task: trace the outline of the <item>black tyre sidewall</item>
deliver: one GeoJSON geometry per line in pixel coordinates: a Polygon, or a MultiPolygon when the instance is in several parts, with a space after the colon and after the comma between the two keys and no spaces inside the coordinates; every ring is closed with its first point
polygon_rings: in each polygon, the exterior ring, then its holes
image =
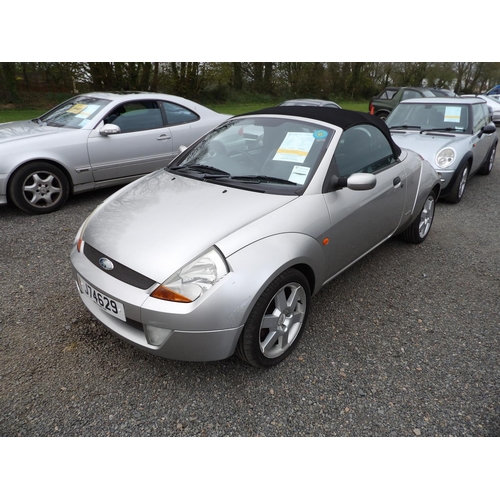
{"type": "Polygon", "coordinates": [[[13,175],[9,185],[9,198],[19,209],[32,214],[43,214],[52,212],[58,210],[64,205],[68,198],[70,189],[68,180],[63,172],[58,168],[49,163],[41,162],[37,162],[19,168],[13,175]],[[57,178],[62,190],[62,195],[56,204],[46,207],[38,207],[31,204],[26,200],[23,191],[23,184],[28,177],[37,172],[49,172],[57,178]]]}
{"type": "Polygon", "coordinates": [[[431,192],[426,198],[423,206],[417,217],[407,229],[401,233],[401,238],[405,241],[410,243],[419,244],[423,242],[428,236],[431,230],[434,219],[436,204],[436,196],[434,192],[431,192]],[[420,219],[426,203],[430,196],[432,196],[434,201],[433,208],[433,217],[431,222],[431,226],[424,237],[421,237],[419,233],[420,219]]]}
{"type": "Polygon", "coordinates": [[[302,335],[305,328],[309,313],[311,296],[309,284],[304,275],[299,271],[295,269],[289,269],[276,277],[261,295],[256,303],[249,316],[239,340],[236,352],[241,359],[254,366],[261,367],[271,367],[277,365],[287,357],[295,348],[302,335]],[[306,295],[306,308],[304,317],[301,328],[290,347],[281,355],[275,358],[268,358],[262,354],[259,345],[260,327],[262,319],[270,302],[278,291],[284,286],[291,283],[297,283],[301,285],[305,291],[306,295]]]}
{"type": "Polygon", "coordinates": [[[453,203],[459,203],[463,197],[465,193],[466,187],[467,189],[468,178],[470,175],[470,164],[467,162],[460,170],[459,174],[458,174],[452,189],[449,195],[444,200],[453,203]],[[465,169],[469,169],[467,176],[466,184],[463,192],[461,196],[459,196],[460,185],[463,175],[465,169]]]}
{"type": "Polygon", "coordinates": [[[493,164],[491,162],[492,158],[492,157],[496,152],[497,145],[495,144],[489,154],[487,160],[486,164],[480,169],[479,173],[482,175],[489,175],[491,172],[493,168],[493,164]],[[491,167],[490,166],[491,163],[491,167]]]}

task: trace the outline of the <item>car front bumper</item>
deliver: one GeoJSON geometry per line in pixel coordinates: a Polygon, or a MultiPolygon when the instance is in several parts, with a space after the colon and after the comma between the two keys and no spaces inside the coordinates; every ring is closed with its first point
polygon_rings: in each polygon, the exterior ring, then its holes
{"type": "Polygon", "coordinates": [[[435,169],[436,171],[439,175],[440,176],[441,194],[442,195],[444,190],[452,186],[451,185],[456,173],[455,169],[449,170],[451,169],[435,169]]]}
{"type": "Polygon", "coordinates": [[[231,282],[218,283],[203,297],[190,304],[181,304],[164,301],[149,297],[152,289],[142,290],[114,278],[101,270],[93,264],[74,246],[71,253],[72,271],[80,297],[93,316],[120,338],[147,352],[165,358],[186,361],[214,361],[228,358],[233,354],[239,337],[243,328],[239,315],[229,309],[231,302],[229,295],[231,291],[231,282]],[[126,322],[110,314],[100,307],[84,293],[79,284],[78,275],[97,291],[118,302],[123,305],[126,322]],[[148,342],[147,332],[150,327],[164,332],[165,338],[160,345],[153,345],[148,342]],[[217,307],[219,298],[226,307],[224,311],[217,307]],[[219,297],[210,301],[210,295],[215,294],[219,297]]]}

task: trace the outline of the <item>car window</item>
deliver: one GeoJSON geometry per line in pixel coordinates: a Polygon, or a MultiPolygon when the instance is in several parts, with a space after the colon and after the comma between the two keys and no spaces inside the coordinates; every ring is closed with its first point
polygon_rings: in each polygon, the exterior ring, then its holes
{"type": "Polygon", "coordinates": [[[489,103],[486,103],[482,105],[483,107],[483,111],[486,116],[486,124],[488,124],[491,120],[492,113],[491,108],[488,104],[489,103]]]}
{"type": "Polygon", "coordinates": [[[402,100],[410,99],[415,98],[419,98],[423,96],[418,92],[414,90],[404,90],[403,93],[402,100]]]}
{"type": "Polygon", "coordinates": [[[73,128],[82,128],[106,106],[111,102],[107,99],[103,99],[86,96],[79,96],[67,101],[40,117],[40,120],[49,126],[73,128]]]}
{"type": "Polygon", "coordinates": [[[472,106],[473,114],[473,132],[476,133],[480,131],[482,127],[484,127],[488,122],[488,114],[485,110],[485,105],[479,103],[472,106]]]}
{"type": "Polygon", "coordinates": [[[168,125],[174,125],[192,122],[199,119],[198,115],[192,111],[180,105],[171,102],[161,101],[160,103],[166,115],[168,125]]]}
{"type": "Polygon", "coordinates": [[[386,122],[387,126],[391,129],[400,128],[428,130],[437,129],[451,129],[457,132],[465,132],[468,127],[468,106],[459,104],[423,103],[402,103],[391,113],[386,122]]]}
{"type": "Polygon", "coordinates": [[[376,95],[376,99],[388,100],[393,98],[393,96],[397,93],[398,89],[384,89],[377,97],[376,95]]]}
{"type": "Polygon", "coordinates": [[[246,117],[231,120],[213,130],[184,155],[180,155],[168,168],[185,175],[197,176],[204,175],[213,182],[229,183],[233,186],[276,193],[291,194],[304,187],[309,183],[325,152],[334,134],[333,130],[325,126],[321,126],[297,119],[269,117],[263,118],[246,117]]]}
{"type": "Polygon", "coordinates": [[[334,155],[341,176],[346,177],[358,172],[374,173],[386,167],[395,161],[392,149],[387,139],[379,129],[370,125],[359,125],[346,130],[342,135],[334,155]]]}
{"type": "Polygon", "coordinates": [[[121,104],[115,108],[112,112],[108,114],[104,120],[106,124],[110,123],[119,126],[122,133],[126,133],[152,129],[159,128],[164,126],[162,115],[160,110],[156,101],[152,100],[141,100],[128,102],[121,104]]]}
{"type": "Polygon", "coordinates": [[[385,90],[380,98],[383,99],[392,99],[397,92],[397,90],[385,90]]]}

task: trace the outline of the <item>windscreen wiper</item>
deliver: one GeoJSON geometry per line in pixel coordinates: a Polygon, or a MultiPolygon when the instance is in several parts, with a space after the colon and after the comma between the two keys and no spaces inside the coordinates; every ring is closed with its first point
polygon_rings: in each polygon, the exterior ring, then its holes
{"type": "Polygon", "coordinates": [[[229,173],[218,168],[207,165],[192,163],[193,164],[178,165],[171,167],[167,167],[169,171],[190,170],[204,174],[207,174],[210,178],[223,177],[230,177],[229,173]]]}
{"type": "Polygon", "coordinates": [[[271,183],[275,183],[291,185],[297,185],[297,183],[281,178],[263,175],[241,175],[239,176],[231,176],[231,179],[235,180],[240,181],[255,183],[264,183],[266,182],[271,183]]]}
{"type": "Polygon", "coordinates": [[[455,132],[456,130],[455,128],[447,127],[445,128],[440,128],[422,129],[420,132],[421,135],[424,132],[428,132],[439,131],[448,132],[452,131],[455,132]]]}
{"type": "Polygon", "coordinates": [[[405,125],[400,125],[389,127],[390,130],[395,129],[419,129],[422,127],[415,125],[409,125],[403,124],[405,125]]]}

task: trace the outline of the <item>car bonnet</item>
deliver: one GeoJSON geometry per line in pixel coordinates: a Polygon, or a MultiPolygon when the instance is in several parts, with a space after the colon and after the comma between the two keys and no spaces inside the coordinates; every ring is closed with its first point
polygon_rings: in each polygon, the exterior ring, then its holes
{"type": "Polygon", "coordinates": [[[204,252],[226,236],[294,200],[296,196],[275,195],[224,186],[185,177],[167,172],[162,169],[125,187],[106,200],[93,214],[84,232],[83,240],[106,256],[158,282],[162,282],[179,269],[204,252]]]}
{"type": "Polygon", "coordinates": [[[31,121],[19,121],[17,122],[11,122],[0,124],[0,143],[5,142],[19,140],[34,137],[46,136],[54,133],[58,133],[66,129],[44,126],[31,121]]]}
{"type": "Polygon", "coordinates": [[[444,133],[420,134],[419,132],[409,131],[396,132],[392,132],[393,139],[401,148],[413,150],[421,155],[430,163],[435,166],[435,156],[443,147],[454,147],[470,136],[458,136],[451,133],[444,133]]]}

